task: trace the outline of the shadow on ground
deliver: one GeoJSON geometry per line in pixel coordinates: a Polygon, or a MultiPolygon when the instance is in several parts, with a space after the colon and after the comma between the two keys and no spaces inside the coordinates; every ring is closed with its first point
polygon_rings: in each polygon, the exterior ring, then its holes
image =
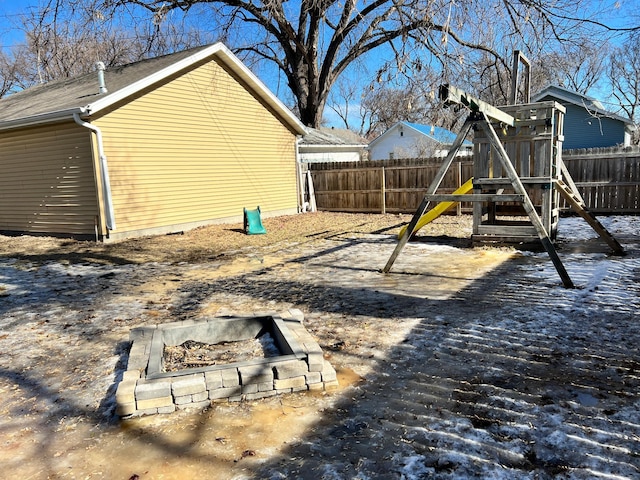
{"type": "MultiPolygon", "coordinates": [[[[560,475],[582,478],[617,476],[634,477],[640,474],[640,423],[629,420],[638,407],[640,357],[637,344],[640,332],[632,312],[584,312],[565,299],[574,297],[562,288],[541,290],[513,279],[518,267],[511,262],[479,280],[452,299],[437,302],[406,298],[384,298],[384,302],[400,302],[399,311],[424,317],[405,342],[393,348],[375,367],[375,374],[323,418],[306,436],[277,458],[267,462],[255,472],[257,478],[533,478],[555,478],[560,475]]],[[[372,291],[369,304],[353,305],[346,313],[376,314],[378,296],[372,291]]]]}
{"type": "MultiPolygon", "coordinates": [[[[568,271],[580,273],[581,290],[564,290],[546,258],[516,257],[474,281],[465,277],[464,269],[454,275],[444,271],[422,275],[411,269],[411,258],[386,277],[376,271],[383,265],[366,251],[367,243],[380,247],[380,239],[335,240],[326,250],[290,257],[282,264],[216,280],[176,282],[179,299],[172,308],[171,320],[192,317],[208,302],[248,302],[261,305],[294,306],[309,314],[308,326],[326,350],[334,341],[320,327],[327,317],[330,321],[349,320],[342,328],[360,328],[366,322],[370,341],[412,320],[414,326],[404,340],[374,358],[363,359],[372,365],[366,380],[342,391],[336,404],[306,423],[290,411],[288,427],[300,429],[278,454],[240,447],[241,455],[227,452],[219,420],[209,413],[192,417],[182,426],[167,432],[141,421],[114,433],[100,412],[80,403],[76,395],[49,384],[46,375],[31,375],[28,371],[6,370],[0,374],[22,396],[8,406],[27,428],[39,428],[41,444],[31,455],[46,455],[48,473],[60,473],[57,438],[71,417],[93,424],[101,434],[114,436],[121,444],[109,443],[108,456],[100,439],[90,444],[102,457],[136,465],[156,463],[156,457],[145,457],[145,449],[154,447],[182,474],[191,463],[215,472],[220,462],[237,466],[247,478],[345,479],[350,478],[553,478],[636,477],[640,475],[640,396],[640,367],[637,280],[640,269],[637,251],[625,258],[592,268],[592,274],[577,271],[587,263],[568,264],[568,271]],[[462,288],[437,299],[422,287],[447,281],[461,282],[462,288]],[[599,292],[600,276],[611,279],[611,285],[599,292]],[[366,248],[360,256],[352,257],[349,248],[366,248]],[[397,286],[401,282],[418,286],[409,292],[397,286]],[[298,278],[289,278],[286,268],[296,267],[298,278]],[[218,448],[214,454],[208,439],[218,448]]],[[[56,328],[69,331],[80,345],[66,362],[86,359],[91,343],[106,332],[89,317],[86,325],[67,327],[62,318],[56,328]]],[[[58,295],[76,291],[72,277],[57,291],[48,287],[44,277],[33,285],[42,304],[55,303],[58,295]]],[[[118,278],[102,278],[98,273],[81,291],[107,284],[105,295],[123,294],[129,287],[118,278]]],[[[256,432],[264,437],[278,434],[285,424],[277,417],[256,432]]],[[[100,409],[109,410],[113,403],[113,382],[106,387],[100,409]]],[[[88,462],[81,444],[73,452],[77,461],[88,462]]],[[[340,358],[365,354],[346,346],[340,358]]],[[[127,358],[121,344],[117,351],[121,363],[127,358]]],[[[244,432],[240,428],[232,431],[240,443],[244,432]]],[[[64,355],[64,344],[49,352],[64,355]]],[[[51,358],[47,367],[55,368],[56,358],[51,358]]],[[[103,297],[86,297],[92,304],[103,297]]],[[[115,365],[115,382],[122,366],[115,365]]],[[[233,413],[243,414],[241,405],[233,413]]]]}
{"type": "MultiPolygon", "coordinates": [[[[593,303],[595,292],[562,289],[557,278],[544,282],[522,274],[521,267],[541,261],[520,256],[470,284],[448,299],[437,300],[399,293],[390,293],[355,284],[347,287],[318,282],[311,285],[279,278],[275,268],[214,282],[185,284],[180,288],[188,300],[175,311],[187,313],[214,295],[236,292],[255,299],[303,305],[306,311],[331,312],[349,317],[390,318],[422,318],[406,339],[373,366],[373,374],[350,392],[282,454],[250,469],[254,478],[532,478],[556,478],[559,474],[581,479],[614,475],[635,477],[640,474],[640,424],[633,420],[639,407],[640,328],[634,318],[634,308],[623,307],[615,297],[593,303]]],[[[614,272],[620,285],[633,281],[638,266],[614,272]]],[[[337,275],[361,271],[374,273],[368,265],[334,266],[337,275]]],[[[295,260],[322,264],[321,254],[295,260]]],[[[553,267],[545,264],[532,270],[546,269],[547,277],[554,277],[553,267]]],[[[323,251],[325,255],[338,253],[345,245],[323,251]]],[[[328,339],[319,339],[325,349],[330,346],[328,339]]],[[[404,276],[411,272],[396,271],[393,275],[404,276]]]]}

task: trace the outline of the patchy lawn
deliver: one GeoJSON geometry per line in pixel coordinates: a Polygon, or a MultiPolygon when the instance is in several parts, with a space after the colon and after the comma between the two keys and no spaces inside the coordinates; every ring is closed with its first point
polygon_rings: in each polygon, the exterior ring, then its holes
{"type": "Polygon", "coordinates": [[[640,322],[640,217],[609,217],[602,220],[628,250],[626,257],[613,257],[580,218],[561,219],[559,254],[578,289],[564,289],[546,253],[520,252],[510,248],[470,247],[470,217],[443,217],[424,229],[421,241],[409,243],[388,275],[379,273],[396,244],[396,232],[409,216],[318,213],[264,220],[268,235],[244,236],[239,225],[220,225],[172,235],[109,244],[29,237],[0,237],[0,421],[2,470],[17,478],[102,478],[106,479],[263,478],[345,479],[482,478],[634,478],[640,476],[640,322]],[[295,308],[304,312],[304,323],[337,371],[340,385],[337,391],[283,395],[253,402],[214,404],[205,412],[184,411],[120,421],[114,417],[114,392],[128,359],[130,329],[137,326],[267,310],[281,312],[295,308]]]}
{"type": "MultiPolygon", "coordinates": [[[[410,221],[411,215],[374,215],[315,212],[297,215],[268,218],[262,220],[268,234],[262,235],[244,235],[242,224],[218,224],[170,235],[162,235],[131,239],[115,243],[100,243],[48,237],[26,236],[13,237],[0,235],[0,256],[27,259],[35,261],[59,260],[68,263],[91,262],[105,264],[120,264],[153,262],[170,263],[211,261],[221,256],[232,256],[240,252],[255,251],[259,249],[267,251],[276,249],[283,245],[301,244],[322,238],[327,238],[346,232],[355,235],[389,230],[410,221]]],[[[450,217],[450,222],[440,224],[438,235],[469,236],[469,217],[450,217]]]]}

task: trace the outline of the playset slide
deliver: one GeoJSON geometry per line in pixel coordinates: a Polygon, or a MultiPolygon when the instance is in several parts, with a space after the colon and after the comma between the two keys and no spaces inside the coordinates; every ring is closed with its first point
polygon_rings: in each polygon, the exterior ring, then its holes
{"type": "MultiPolygon", "coordinates": [[[[418,230],[438,217],[451,207],[458,202],[450,201],[445,201],[439,203],[420,218],[412,234],[416,233],[418,230]]],[[[473,178],[471,178],[452,193],[454,194],[468,194],[473,188],[473,178]]],[[[402,237],[408,226],[407,224],[400,229],[398,238],[402,237]]]]}
{"type": "Polygon", "coordinates": [[[267,232],[262,223],[260,213],[260,208],[259,206],[254,210],[250,210],[244,207],[244,230],[245,234],[266,234],[267,232]]]}

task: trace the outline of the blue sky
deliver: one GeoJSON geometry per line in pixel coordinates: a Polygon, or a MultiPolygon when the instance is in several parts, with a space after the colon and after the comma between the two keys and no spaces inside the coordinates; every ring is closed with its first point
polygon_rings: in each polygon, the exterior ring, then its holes
{"type": "MultiPolygon", "coordinates": [[[[19,30],[20,16],[27,13],[30,8],[34,8],[47,0],[0,0],[0,48],[7,49],[16,44],[24,41],[24,34],[19,30]]],[[[595,8],[604,4],[618,6],[609,10],[611,14],[610,18],[603,19],[606,23],[620,26],[626,22],[632,21],[640,24],[640,0],[589,0],[595,8]]],[[[266,68],[255,72],[283,101],[290,104],[291,96],[282,79],[266,68]]],[[[335,114],[330,108],[325,108],[325,115],[330,124],[337,126],[343,126],[335,114]]],[[[351,105],[349,109],[353,112],[357,110],[357,105],[351,105]]]]}
{"type": "Polygon", "coordinates": [[[0,0],[0,45],[3,49],[13,43],[11,36],[7,31],[13,28],[10,23],[11,14],[12,15],[16,13],[16,8],[22,7],[20,6],[21,1],[0,0]],[[10,16],[9,20],[7,16],[10,16]]]}
{"type": "MultiPolygon", "coordinates": [[[[18,29],[20,16],[28,12],[29,8],[33,8],[45,2],[47,0],[0,0],[0,48],[6,48],[23,40],[23,35],[18,29]]],[[[617,8],[612,8],[608,10],[612,13],[610,17],[602,20],[611,25],[622,26],[625,22],[634,21],[636,24],[640,22],[640,0],[589,0],[592,5],[596,8],[603,5],[617,6],[617,8]]]]}
{"type": "Polygon", "coordinates": [[[18,42],[22,41],[23,37],[21,33],[16,29],[20,15],[26,13],[30,5],[38,4],[32,0],[0,0],[0,45],[4,48],[18,42]]]}

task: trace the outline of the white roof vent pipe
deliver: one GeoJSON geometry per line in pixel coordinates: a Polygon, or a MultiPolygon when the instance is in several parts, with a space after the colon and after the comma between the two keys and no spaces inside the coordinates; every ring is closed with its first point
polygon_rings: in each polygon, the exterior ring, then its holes
{"type": "Polygon", "coordinates": [[[98,62],[97,61],[96,66],[98,72],[99,92],[101,94],[107,93],[108,91],[106,87],[104,76],[105,66],[103,62],[98,62]]]}

